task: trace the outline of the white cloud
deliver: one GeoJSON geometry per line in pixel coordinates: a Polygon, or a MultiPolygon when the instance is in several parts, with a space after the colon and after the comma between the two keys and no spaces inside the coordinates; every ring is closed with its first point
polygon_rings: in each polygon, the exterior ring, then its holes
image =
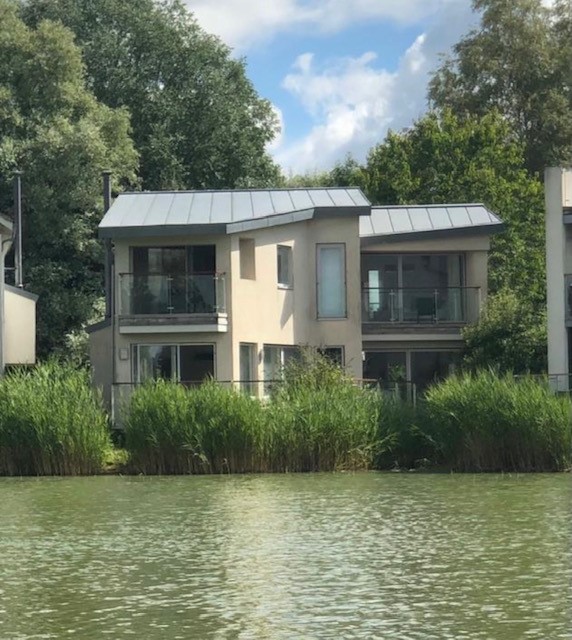
{"type": "Polygon", "coordinates": [[[297,140],[289,140],[285,135],[281,145],[274,147],[274,156],[287,172],[304,172],[329,167],[349,152],[362,160],[370,147],[383,139],[389,128],[397,130],[409,125],[426,110],[426,94],[429,74],[438,64],[439,54],[448,49],[472,23],[474,17],[469,6],[465,3],[442,13],[431,29],[418,37],[404,54],[396,71],[392,73],[380,67],[375,53],[367,52],[360,56],[329,61],[325,66],[320,66],[310,52],[299,56],[282,85],[297,98],[314,120],[314,126],[306,136],[297,140]]]}
{"type": "Polygon", "coordinates": [[[303,30],[309,33],[336,33],[354,24],[374,20],[390,20],[405,24],[415,24],[427,17],[435,14],[446,7],[468,7],[470,0],[245,0],[185,0],[186,5],[193,11],[199,22],[207,31],[219,35],[227,44],[243,52],[263,42],[270,42],[277,34],[303,30]]]}

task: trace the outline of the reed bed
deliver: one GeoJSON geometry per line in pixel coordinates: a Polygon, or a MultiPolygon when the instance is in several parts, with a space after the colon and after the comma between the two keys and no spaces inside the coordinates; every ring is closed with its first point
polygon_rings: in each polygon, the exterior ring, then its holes
{"type": "Polygon", "coordinates": [[[436,447],[436,453],[443,465],[459,471],[555,471],[568,468],[571,464],[572,438],[570,397],[553,394],[548,385],[528,377],[516,380],[510,375],[499,376],[492,371],[481,371],[475,374],[463,374],[451,377],[429,389],[425,397],[426,428],[436,447]]]}
{"type": "Polygon", "coordinates": [[[88,373],[70,365],[52,361],[27,371],[19,370],[5,376],[0,382],[0,475],[16,476],[21,475],[77,475],[100,473],[104,458],[110,446],[107,418],[99,398],[92,390],[88,373]]]}
{"type": "Polygon", "coordinates": [[[130,453],[132,470],[150,474],[272,472],[297,471],[329,471],[341,469],[365,469],[371,467],[377,428],[377,395],[355,387],[351,379],[329,361],[321,359],[312,362],[306,357],[303,362],[289,367],[285,381],[274,390],[269,400],[263,402],[232,389],[224,388],[211,381],[199,387],[188,389],[170,382],[158,381],[140,387],[133,394],[126,416],[126,447],[130,453]]]}

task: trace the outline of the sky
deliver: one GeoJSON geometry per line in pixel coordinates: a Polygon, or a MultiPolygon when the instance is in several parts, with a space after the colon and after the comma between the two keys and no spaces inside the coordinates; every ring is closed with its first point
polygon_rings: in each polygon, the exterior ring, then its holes
{"type": "Polygon", "coordinates": [[[268,149],[287,175],[328,169],[350,153],[362,162],[371,146],[382,141],[389,129],[401,131],[427,110],[427,85],[431,72],[438,67],[440,58],[465,33],[477,24],[477,18],[470,8],[470,0],[215,0],[185,0],[204,30],[218,36],[233,49],[233,55],[245,58],[248,75],[261,96],[271,101],[281,122],[281,132],[268,149]]]}

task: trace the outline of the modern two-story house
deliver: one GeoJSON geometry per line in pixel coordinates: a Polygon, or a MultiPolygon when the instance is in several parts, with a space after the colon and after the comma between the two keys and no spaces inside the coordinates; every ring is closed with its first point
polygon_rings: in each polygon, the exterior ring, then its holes
{"type": "Polygon", "coordinates": [[[302,345],[319,349],[338,361],[355,377],[392,381],[409,380],[422,386],[453,369],[462,344],[461,327],[477,319],[487,288],[487,254],[490,234],[502,229],[499,219],[481,205],[453,205],[445,207],[373,208],[358,188],[121,193],[107,212],[98,231],[108,245],[110,283],[108,318],[90,329],[91,355],[95,382],[103,388],[107,401],[151,377],[164,377],[195,384],[209,375],[222,382],[238,384],[253,394],[263,394],[302,345]]]}
{"type": "Polygon", "coordinates": [[[554,168],[546,169],[545,176],[546,233],[547,308],[548,342],[548,370],[552,383],[557,390],[566,391],[570,390],[570,364],[572,360],[572,169],[554,168]]]}

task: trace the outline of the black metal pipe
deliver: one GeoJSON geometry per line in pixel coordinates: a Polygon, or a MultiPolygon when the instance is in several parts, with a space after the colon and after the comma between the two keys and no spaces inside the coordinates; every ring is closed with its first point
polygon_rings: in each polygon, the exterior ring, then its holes
{"type": "Polygon", "coordinates": [[[14,256],[15,276],[15,286],[19,288],[23,288],[23,273],[22,242],[23,231],[22,220],[22,195],[21,180],[22,172],[17,170],[14,174],[14,223],[15,243],[14,248],[15,252],[14,256]]]}
{"type": "MultiPolygon", "coordinates": [[[[105,260],[104,264],[105,270],[105,317],[110,318],[112,314],[112,271],[113,255],[111,241],[107,238],[104,242],[105,250],[105,260]]],[[[103,179],[103,193],[104,215],[108,211],[111,206],[111,171],[105,171],[102,173],[103,179]]]]}

